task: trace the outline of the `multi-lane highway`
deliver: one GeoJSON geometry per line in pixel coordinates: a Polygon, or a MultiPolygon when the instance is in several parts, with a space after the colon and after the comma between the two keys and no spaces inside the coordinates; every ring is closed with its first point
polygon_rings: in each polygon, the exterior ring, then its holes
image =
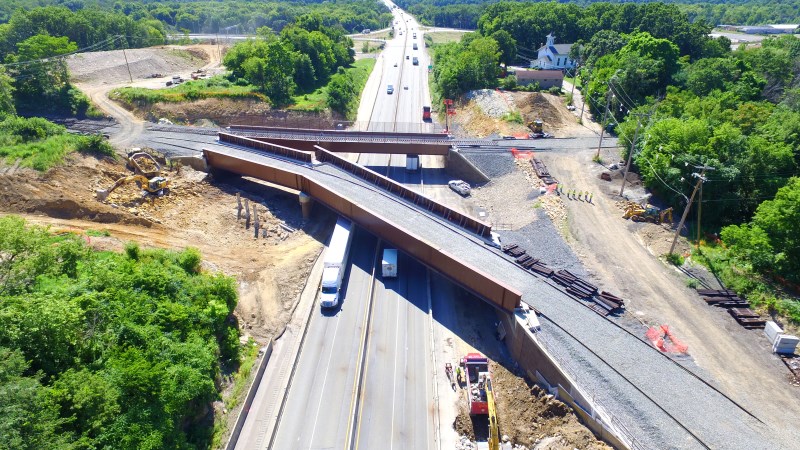
{"type": "MultiPolygon", "coordinates": [[[[344,293],[341,305],[333,310],[324,310],[314,304],[282,410],[276,407],[271,409],[278,416],[270,438],[258,441],[243,433],[236,448],[258,447],[308,449],[434,448],[439,436],[433,372],[432,305],[425,266],[404,255],[399,256],[397,278],[383,279],[380,275],[380,242],[366,232],[356,229],[343,285],[344,293]]],[[[388,42],[375,70],[380,84],[369,110],[370,131],[423,131],[422,106],[430,104],[427,77],[428,60],[417,21],[398,9],[393,9],[396,36],[388,42]],[[386,93],[389,85],[393,87],[392,94],[386,93]],[[413,64],[413,57],[418,57],[418,65],[413,64]]],[[[426,175],[440,183],[447,183],[442,167],[405,171],[406,155],[363,154],[355,156],[359,163],[422,192],[426,175]]],[[[247,419],[251,422],[269,422],[269,418],[247,419]]],[[[244,431],[254,433],[258,426],[246,426],[244,431]]]]}

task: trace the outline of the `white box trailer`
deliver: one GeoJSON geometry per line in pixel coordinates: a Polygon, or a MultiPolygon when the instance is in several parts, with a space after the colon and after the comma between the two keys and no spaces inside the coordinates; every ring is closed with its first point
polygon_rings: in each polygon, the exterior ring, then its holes
{"type": "Polygon", "coordinates": [[[389,248],[383,250],[382,265],[382,277],[387,278],[393,277],[397,277],[397,249],[387,249],[389,248]]]}
{"type": "Polygon", "coordinates": [[[352,225],[350,221],[339,216],[324,256],[323,265],[323,271],[320,296],[321,306],[326,308],[335,307],[339,302],[339,295],[346,264],[352,239],[352,225]]]}

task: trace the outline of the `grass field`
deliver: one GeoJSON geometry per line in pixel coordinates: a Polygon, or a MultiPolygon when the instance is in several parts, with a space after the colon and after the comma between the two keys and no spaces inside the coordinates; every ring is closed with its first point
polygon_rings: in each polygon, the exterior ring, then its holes
{"type": "Polygon", "coordinates": [[[116,89],[109,94],[110,98],[131,105],[152,104],[161,102],[170,103],[178,103],[209,98],[245,98],[267,100],[263,94],[257,92],[253,86],[238,86],[221,76],[217,76],[208,79],[187,81],[174,87],[159,89],[133,88],[128,87],[116,89]]]}
{"type": "MultiPolygon", "coordinates": [[[[320,112],[328,109],[327,102],[327,88],[324,86],[306,94],[300,94],[293,97],[293,104],[287,109],[297,111],[320,112]]],[[[351,74],[356,85],[356,91],[361,93],[372,70],[375,64],[375,59],[371,58],[366,58],[354,62],[351,66],[344,70],[351,74]]]]}
{"type": "Polygon", "coordinates": [[[467,32],[444,31],[446,32],[426,32],[425,35],[431,37],[433,44],[440,44],[452,42],[459,42],[464,34],[467,32]]]}

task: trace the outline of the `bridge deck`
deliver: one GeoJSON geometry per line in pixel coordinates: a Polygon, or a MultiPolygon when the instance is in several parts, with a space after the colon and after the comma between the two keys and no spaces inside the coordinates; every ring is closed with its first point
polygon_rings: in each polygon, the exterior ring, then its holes
{"type": "MultiPolygon", "coordinates": [[[[582,385],[589,385],[595,401],[638,439],[643,448],[744,448],[753,449],[782,448],[787,445],[772,441],[774,435],[767,427],[701,379],[658,352],[650,345],[609,320],[598,315],[548,282],[519,267],[499,252],[484,245],[477,237],[471,236],[337,167],[329,165],[312,166],[262,155],[246,149],[215,146],[211,152],[233,160],[245,161],[261,167],[264,174],[275,170],[292,172],[356,204],[367,205],[373,214],[391,221],[416,240],[446,252],[453,258],[480,270],[503,285],[522,293],[522,300],[542,313],[540,341],[564,369],[582,385]]],[[[404,250],[414,254],[414,248],[404,250]]]]}

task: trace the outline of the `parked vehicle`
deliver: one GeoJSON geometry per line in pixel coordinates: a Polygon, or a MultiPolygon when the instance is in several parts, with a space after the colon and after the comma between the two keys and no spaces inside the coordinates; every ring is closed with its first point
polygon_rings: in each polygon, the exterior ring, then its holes
{"type": "Polygon", "coordinates": [[[351,222],[344,218],[340,217],[337,221],[332,235],[324,256],[320,299],[322,308],[327,308],[334,307],[339,304],[341,286],[352,239],[352,226],[351,222]]]}
{"type": "Polygon", "coordinates": [[[471,191],[470,185],[466,182],[462,180],[450,180],[447,185],[454,191],[459,194],[463,196],[469,196],[471,191]]]}
{"type": "Polygon", "coordinates": [[[382,265],[382,277],[386,278],[397,277],[397,249],[390,249],[388,248],[383,250],[382,265]]]}

